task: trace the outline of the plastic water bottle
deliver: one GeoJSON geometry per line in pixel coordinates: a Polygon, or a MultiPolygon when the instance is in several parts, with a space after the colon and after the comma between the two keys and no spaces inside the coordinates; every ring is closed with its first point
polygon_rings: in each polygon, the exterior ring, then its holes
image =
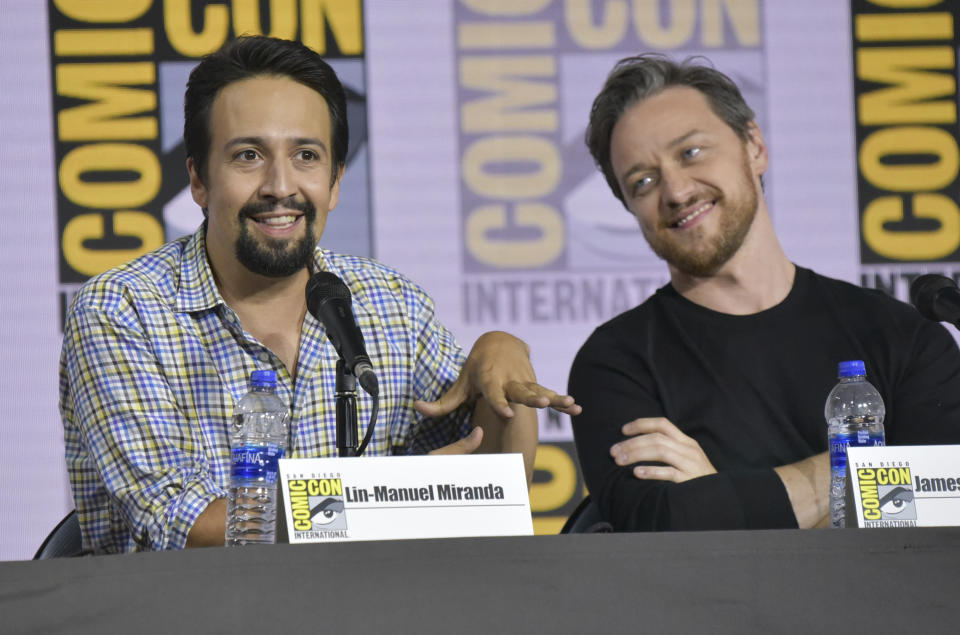
{"type": "Polygon", "coordinates": [[[845,489],[847,474],[847,458],[846,451],[848,446],[881,446],[885,445],[883,424],[885,409],[881,396],[874,386],[867,381],[864,362],[858,360],[841,362],[838,366],[839,383],[834,387],[827,398],[824,411],[828,427],[828,439],[830,451],[831,475],[830,500],[830,526],[836,528],[845,527],[845,489]]]}
{"type": "Polygon", "coordinates": [[[272,371],[254,371],[251,376],[251,390],[240,400],[235,410],[231,432],[232,470],[227,504],[226,539],[226,545],[271,544],[275,542],[278,460],[283,456],[287,446],[289,419],[289,411],[275,393],[276,373],[272,371]]]}

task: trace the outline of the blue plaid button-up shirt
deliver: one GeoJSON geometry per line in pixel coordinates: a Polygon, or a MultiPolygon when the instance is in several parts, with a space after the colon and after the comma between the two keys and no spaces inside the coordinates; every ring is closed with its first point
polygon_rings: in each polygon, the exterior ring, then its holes
{"type": "MultiPolygon", "coordinates": [[[[334,383],[337,355],[321,324],[308,313],[302,326],[296,382],[279,358],[247,332],[219,294],[206,256],[203,226],[197,232],[90,280],[77,294],[66,321],[60,368],[60,408],[65,431],[66,459],[85,548],[97,553],[182,548],[194,521],[212,500],[226,495],[230,472],[229,426],[234,406],[248,390],[251,371],[270,368],[277,372],[277,394],[291,409],[289,457],[336,456],[334,383]]],[[[370,259],[340,255],[317,248],[313,267],[340,275],[352,292],[354,312],[380,383],[380,413],[367,454],[422,453],[454,441],[470,431],[464,409],[442,420],[425,419],[411,408],[414,399],[435,400],[455,382],[465,357],[450,333],[435,318],[432,301],[423,290],[397,272],[370,259]]],[[[371,398],[358,393],[358,434],[362,439],[370,414],[371,398]]]]}

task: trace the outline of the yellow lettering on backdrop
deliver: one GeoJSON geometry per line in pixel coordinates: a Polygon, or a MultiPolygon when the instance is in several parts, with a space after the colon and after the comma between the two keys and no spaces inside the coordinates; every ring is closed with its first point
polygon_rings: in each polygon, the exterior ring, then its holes
{"type": "Polygon", "coordinates": [[[692,37],[696,20],[696,13],[694,0],[674,0],[670,1],[669,25],[664,25],[661,10],[662,5],[659,0],[634,0],[634,26],[638,37],[645,44],[654,48],[669,49],[676,48],[688,42],[692,37]]]}
{"type": "Polygon", "coordinates": [[[200,57],[218,50],[226,42],[229,31],[230,16],[228,8],[222,4],[206,4],[203,13],[203,30],[199,33],[194,30],[191,15],[191,0],[165,0],[163,4],[165,30],[168,41],[175,50],[186,57],[200,57]]]}
{"type": "Polygon", "coordinates": [[[59,57],[108,56],[124,56],[151,55],[154,51],[154,43],[153,30],[149,28],[119,28],[115,29],[60,29],[54,32],[54,54],[59,57]]]}
{"type": "Polygon", "coordinates": [[[151,6],[153,0],[54,0],[55,7],[63,14],[79,22],[98,23],[121,23],[133,21],[143,15],[151,6]]]}
{"type": "Polygon", "coordinates": [[[59,181],[62,192],[76,205],[96,209],[111,209],[140,206],[151,202],[158,192],[161,184],[161,166],[155,154],[148,148],[137,144],[121,143],[100,143],[80,146],[69,152],[60,163],[59,181]],[[110,181],[86,181],[81,176],[97,172],[112,173],[123,172],[137,174],[136,180],[110,181]]]}
{"type": "Polygon", "coordinates": [[[153,62],[128,62],[124,63],[84,64],[58,64],[56,68],[56,87],[57,95],[86,100],[90,102],[61,111],[58,115],[59,139],[63,141],[83,141],[105,139],[121,140],[154,139],[158,133],[158,125],[155,116],[130,117],[130,115],[156,109],[156,92],[152,89],[140,89],[123,87],[133,85],[153,85],[155,81],[155,67],[153,62]]]}
{"type": "Polygon", "coordinates": [[[953,38],[954,32],[953,16],[949,13],[942,12],[938,13],[896,13],[860,14],[855,16],[855,37],[858,42],[878,42],[930,40],[949,40],[953,38]]]}
{"type": "Polygon", "coordinates": [[[537,447],[535,462],[535,470],[549,473],[551,477],[547,482],[536,482],[531,485],[530,492],[531,511],[536,512],[544,512],[559,509],[569,502],[576,492],[576,467],[570,455],[560,447],[542,444],[537,447]]]}
{"type": "Polygon", "coordinates": [[[559,125],[555,108],[534,108],[542,104],[554,104],[558,98],[555,82],[538,81],[529,77],[556,77],[556,62],[552,56],[486,56],[461,59],[460,67],[460,82],[464,88],[494,93],[486,98],[476,98],[462,106],[461,126],[465,132],[474,133],[515,130],[542,131],[555,131],[559,125]]]}
{"type": "Polygon", "coordinates": [[[955,137],[943,129],[930,126],[899,126],[880,129],[872,133],[861,145],[859,162],[863,176],[878,188],[890,191],[905,192],[942,189],[954,181],[960,167],[960,151],[955,137]],[[934,157],[935,161],[916,163],[885,163],[884,158],[913,155],[934,157]]]}
{"type": "Polygon", "coordinates": [[[551,0],[461,0],[463,4],[477,13],[485,15],[514,16],[530,15],[540,11],[550,4],[551,0]]]}
{"type": "Polygon", "coordinates": [[[517,203],[511,206],[513,214],[508,214],[508,207],[500,204],[483,205],[473,210],[468,218],[466,228],[468,249],[477,260],[491,266],[512,268],[533,267],[545,265],[555,260],[561,254],[564,244],[565,228],[562,218],[552,206],[540,203],[517,203]],[[489,235],[496,230],[503,230],[509,227],[528,227],[536,230],[536,237],[529,239],[509,239],[497,240],[489,235]]]}
{"type": "Polygon", "coordinates": [[[862,48],[857,51],[857,77],[863,80],[891,85],[859,96],[859,118],[861,124],[870,126],[906,123],[947,124],[956,122],[957,103],[954,97],[956,93],[956,79],[952,72],[936,72],[936,70],[951,71],[955,68],[955,50],[948,46],[930,47],[862,48]]]}
{"type": "Polygon", "coordinates": [[[924,8],[940,4],[944,0],[869,0],[873,5],[890,8],[924,8]]]}
{"type": "Polygon", "coordinates": [[[884,226],[888,223],[895,224],[904,221],[903,200],[900,196],[882,196],[870,202],[863,214],[862,229],[864,240],[876,253],[887,258],[906,261],[917,261],[934,260],[948,256],[960,247],[960,209],[954,201],[942,194],[914,194],[911,198],[913,216],[938,220],[939,228],[928,231],[889,230],[884,226]]]}
{"type": "Polygon", "coordinates": [[[554,23],[547,21],[525,21],[521,23],[504,21],[491,21],[491,22],[458,24],[457,47],[464,50],[477,49],[510,49],[543,48],[553,47],[555,43],[555,32],[554,23]]]}
{"type": "Polygon", "coordinates": [[[322,55],[327,52],[325,24],[329,27],[342,55],[360,55],[363,51],[361,0],[301,0],[301,23],[302,27],[301,40],[303,44],[322,55]]]}
{"type": "Polygon", "coordinates": [[[742,46],[757,46],[760,41],[759,1],[755,0],[746,1],[740,0],[703,0],[701,17],[702,31],[702,44],[709,47],[719,47],[725,45],[723,12],[729,17],[738,44],[742,46]]]}
{"type": "Polygon", "coordinates": [[[71,219],[64,229],[62,240],[62,249],[65,260],[75,270],[84,275],[92,276],[158,248],[164,241],[163,227],[151,214],[139,211],[118,211],[112,214],[114,235],[134,237],[140,241],[140,247],[133,249],[120,250],[86,249],[84,242],[91,239],[101,239],[105,237],[104,216],[99,213],[82,214],[71,219]]]}
{"type": "MultiPolygon", "coordinates": [[[[297,0],[271,0],[269,4],[270,8],[270,36],[290,40],[295,39],[297,32],[297,0]]],[[[233,18],[234,32],[239,35],[264,35],[260,18],[259,0],[233,0],[233,18]]]]}
{"type": "Polygon", "coordinates": [[[463,157],[463,176],[469,187],[479,195],[497,199],[536,198],[547,195],[555,189],[561,176],[561,159],[555,146],[547,139],[532,135],[494,136],[481,138],[470,145],[463,157]],[[535,169],[516,173],[508,173],[500,169],[490,169],[496,166],[502,167],[507,165],[523,166],[530,165],[535,169]]]}
{"type": "Polygon", "coordinates": [[[566,0],[565,7],[565,17],[567,28],[572,39],[580,46],[587,49],[607,49],[612,48],[623,39],[626,33],[628,21],[628,8],[625,0],[607,0],[598,11],[600,19],[597,24],[593,20],[595,9],[593,0],[566,0]]]}

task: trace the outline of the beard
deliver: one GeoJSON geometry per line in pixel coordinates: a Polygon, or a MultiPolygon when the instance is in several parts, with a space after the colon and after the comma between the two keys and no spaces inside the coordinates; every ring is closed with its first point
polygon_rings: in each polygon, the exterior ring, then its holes
{"type": "Polygon", "coordinates": [[[313,229],[317,214],[315,206],[309,201],[299,201],[291,198],[278,201],[253,202],[243,206],[238,213],[240,218],[240,232],[235,244],[235,254],[239,262],[252,272],[261,275],[271,277],[286,277],[311,266],[316,245],[313,236],[313,229]],[[304,212],[305,231],[302,237],[293,241],[262,237],[255,239],[250,231],[249,224],[254,223],[253,216],[274,210],[278,207],[304,212]]]}
{"type": "Polygon", "coordinates": [[[746,156],[743,156],[741,177],[735,185],[734,192],[740,192],[738,196],[725,196],[713,187],[704,194],[697,194],[696,200],[714,200],[716,207],[722,207],[718,230],[714,237],[702,236],[704,230],[698,227],[692,228],[695,233],[681,242],[674,240],[674,230],[659,222],[652,230],[641,225],[641,229],[652,250],[662,259],[682,273],[695,277],[707,277],[715,274],[741,248],[756,215],[758,204],[758,194],[746,156]],[[699,241],[692,248],[690,243],[699,241]]]}

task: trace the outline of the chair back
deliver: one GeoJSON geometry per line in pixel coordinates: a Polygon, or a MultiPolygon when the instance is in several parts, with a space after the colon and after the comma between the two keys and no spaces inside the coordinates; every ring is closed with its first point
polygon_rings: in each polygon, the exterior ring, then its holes
{"type": "Polygon", "coordinates": [[[64,557],[73,557],[82,555],[82,540],[80,527],[77,515],[75,510],[71,510],[55,527],[40,546],[33,559],[35,560],[64,557]]]}
{"type": "Polygon", "coordinates": [[[568,518],[560,532],[561,534],[574,533],[613,533],[612,525],[602,519],[598,505],[587,495],[578,505],[568,518]]]}

